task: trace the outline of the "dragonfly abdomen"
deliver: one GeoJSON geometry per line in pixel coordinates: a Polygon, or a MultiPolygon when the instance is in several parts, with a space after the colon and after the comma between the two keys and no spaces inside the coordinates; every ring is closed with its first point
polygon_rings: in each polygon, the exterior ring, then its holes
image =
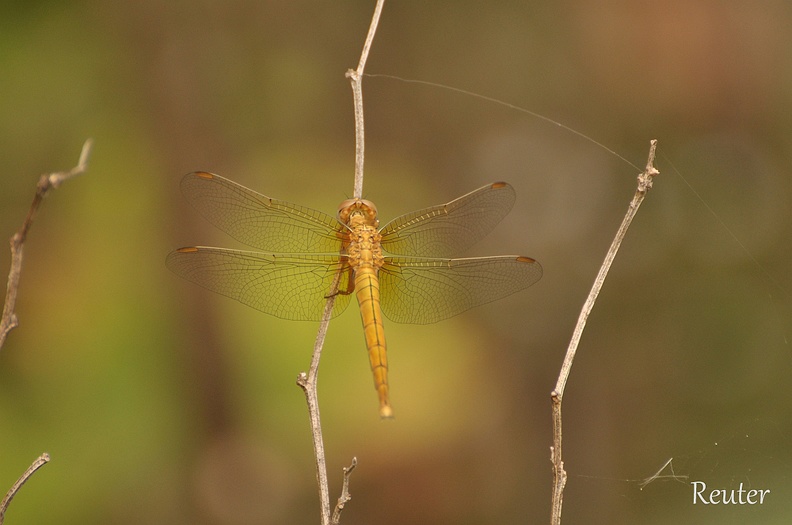
{"type": "Polygon", "coordinates": [[[372,265],[361,265],[356,268],[355,275],[355,288],[364,327],[364,333],[376,389],[378,393],[380,406],[380,417],[385,418],[391,418],[393,414],[389,401],[388,384],[388,377],[387,348],[382,320],[379,291],[379,283],[376,270],[372,265]]]}

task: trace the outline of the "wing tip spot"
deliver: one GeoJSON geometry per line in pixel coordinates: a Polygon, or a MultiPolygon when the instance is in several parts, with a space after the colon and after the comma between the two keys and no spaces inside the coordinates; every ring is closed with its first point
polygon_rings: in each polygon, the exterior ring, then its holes
{"type": "Polygon", "coordinates": [[[496,182],[491,185],[491,189],[500,189],[506,187],[507,187],[510,185],[506,182],[501,182],[496,182]]]}
{"type": "Polygon", "coordinates": [[[184,247],[176,250],[176,252],[181,253],[193,253],[198,252],[198,248],[196,247],[184,247]]]}
{"type": "Polygon", "coordinates": [[[519,256],[515,259],[519,262],[528,263],[538,263],[535,259],[528,257],[523,256],[519,256]]]}
{"type": "Polygon", "coordinates": [[[196,177],[208,180],[212,180],[216,177],[212,174],[207,172],[197,171],[199,172],[193,172],[196,177]]]}

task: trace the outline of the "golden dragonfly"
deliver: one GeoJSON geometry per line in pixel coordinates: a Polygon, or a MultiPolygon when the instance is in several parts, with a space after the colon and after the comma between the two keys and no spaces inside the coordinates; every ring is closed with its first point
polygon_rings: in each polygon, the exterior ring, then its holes
{"type": "Polygon", "coordinates": [[[320,321],[329,297],[333,296],[332,317],[345,311],[354,291],[360,307],[364,333],[382,418],[390,418],[393,414],[389,399],[387,349],[381,314],[398,323],[428,324],[452,317],[471,308],[505,297],[535,284],[542,276],[542,266],[532,258],[521,256],[497,256],[449,259],[485,236],[511,210],[516,198],[514,188],[505,182],[491,183],[450,202],[402,215],[379,228],[376,205],[365,199],[349,199],[340,204],[336,218],[316,210],[267,197],[213,173],[195,172],[185,175],[180,186],[187,199],[208,221],[238,241],[268,253],[199,246],[180,248],[167,255],[166,266],[183,278],[273,316],[290,320],[320,321]],[[382,255],[384,250],[400,256],[382,255]]]}

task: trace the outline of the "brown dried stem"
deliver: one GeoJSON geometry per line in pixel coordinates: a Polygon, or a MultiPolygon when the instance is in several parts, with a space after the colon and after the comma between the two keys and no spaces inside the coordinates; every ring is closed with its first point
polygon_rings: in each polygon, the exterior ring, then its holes
{"type": "MultiPolygon", "coordinates": [[[[341,510],[349,497],[348,489],[349,475],[356,464],[356,459],[345,472],[343,493],[331,517],[328,481],[317,392],[318,371],[321,353],[332,313],[337,289],[341,274],[339,273],[332,284],[315,342],[309,373],[301,372],[296,382],[304,391],[307,403],[315,456],[317,482],[320,495],[321,525],[339,524],[341,510]]],[[[375,9],[357,69],[347,71],[346,75],[351,81],[354,101],[356,134],[356,151],[354,196],[359,199],[362,195],[364,155],[364,132],[362,90],[362,77],[368,55],[380,17],[384,0],[378,0],[375,9]]]]}
{"type": "Polygon", "coordinates": [[[50,461],[50,457],[48,453],[44,453],[38,457],[9,490],[0,504],[0,525],[3,525],[5,513],[12,500],[18,491],[37,470],[45,464],[50,461]]]}
{"type": "Polygon", "coordinates": [[[315,460],[317,481],[320,497],[321,525],[329,525],[331,517],[330,512],[330,499],[327,472],[317,391],[318,371],[322,349],[329,325],[337,292],[341,274],[338,272],[332,284],[315,342],[310,367],[308,373],[302,372],[298,375],[297,383],[304,391],[308,408],[315,460]]]}
{"type": "Polygon", "coordinates": [[[353,92],[356,135],[355,176],[353,198],[362,198],[364,154],[364,120],[362,90],[362,82],[365,66],[385,0],[378,0],[375,9],[365,43],[362,51],[357,69],[346,71],[346,77],[350,79],[353,92]]]}
{"type": "Polygon", "coordinates": [[[339,525],[341,513],[346,503],[351,499],[351,495],[349,492],[349,482],[352,471],[357,467],[357,460],[354,456],[350,466],[343,469],[343,481],[342,492],[337,502],[331,521],[332,525],[339,525]]]}
{"type": "Polygon", "coordinates": [[[59,172],[42,175],[38,182],[35,195],[31,206],[20,230],[13,235],[10,240],[11,252],[11,265],[9,273],[4,307],[0,324],[0,349],[2,348],[9,332],[18,326],[18,319],[15,312],[15,307],[19,286],[24,253],[24,243],[37,212],[43,200],[51,189],[59,187],[62,182],[85,172],[93,141],[89,139],[84,143],[77,166],[66,172],[59,172]]]}
{"type": "Polygon", "coordinates": [[[567,478],[562,456],[562,403],[564,390],[571,370],[577,348],[588,318],[614,259],[630,225],[647,192],[652,186],[653,178],[660,173],[654,166],[655,153],[657,141],[652,139],[646,168],[637,178],[638,182],[636,191],[620,227],[608,251],[587,299],[581,311],[565,356],[555,388],[551,394],[553,427],[553,445],[551,449],[551,461],[553,465],[553,482],[551,512],[551,525],[560,525],[563,502],[563,494],[567,478]]]}

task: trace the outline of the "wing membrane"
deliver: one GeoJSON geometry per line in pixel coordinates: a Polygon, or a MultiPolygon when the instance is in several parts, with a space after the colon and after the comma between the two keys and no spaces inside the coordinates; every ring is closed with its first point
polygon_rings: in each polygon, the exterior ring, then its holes
{"type": "Polygon", "coordinates": [[[182,191],[191,204],[211,223],[237,240],[250,246],[270,252],[289,253],[305,252],[314,253],[339,253],[341,245],[341,234],[346,228],[334,218],[319,211],[270,198],[217,175],[204,172],[196,172],[185,175],[181,183],[182,191]]]}
{"type": "Polygon", "coordinates": [[[401,323],[429,324],[454,316],[474,307],[503,298],[528,287],[537,282],[542,277],[542,267],[538,262],[527,257],[509,256],[452,259],[438,259],[399,257],[386,257],[386,262],[379,272],[382,311],[390,320],[401,323]]]}
{"type": "MultiPolygon", "coordinates": [[[[283,319],[319,321],[322,317],[328,295],[339,271],[341,275],[337,290],[349,290],[349,272],[345,259],[331,255],[311,255],[273,254],[205,247],[189,247],[170,252],[166,260],[166,266],[177,274],[186,279],[217,293],[224,295],[263,312],[283,319]]],[[[343,312],[347,306],[352,295],[337,294],[333,309],[333,317],[343,312]]]]}
{"type": "Polygon", "coordinates": [[[383,248],[391,253],[411,256],[446,257],[459,254],[479,240],[492,230],[512,208],[516,198],[514,190],[510,184],[498,182],[480,188],[446,204],[431,207],[401,216],[387,223],[381,230],[383,248]]]}

